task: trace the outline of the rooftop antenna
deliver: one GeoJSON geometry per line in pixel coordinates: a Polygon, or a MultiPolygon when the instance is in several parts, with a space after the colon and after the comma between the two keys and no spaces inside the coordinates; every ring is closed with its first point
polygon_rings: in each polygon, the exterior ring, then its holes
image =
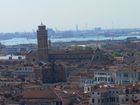
{"type": "Polygon", "coordinates": [[[114,24],[112,20],[112,40],[114,40],[114,32],[113,34],[114,30],[113,32],[114,28],[114,24]]]}
{"type": "MultiPolygon", "coordinates": [[[[34,34],[37,38],[36,33],[36,32],[33,28],[32,30],[33,36],[34,34]]],[[[36,39],[35,44],[37,44],[37,40],[36,39]]]]}
{"type": "MultiPolygon", "coordinates": [[[[47,26],[47,18],[46,20],[46,24],[47,26]]],[[[47,31],[48,29],[48,28],[46,25],[47,31]]]]}
{"type": "Polygon", "coordinates": [[[76,32],[78,32],[79,28],[78,29],[78,24],[76,24],[76,32]]]}

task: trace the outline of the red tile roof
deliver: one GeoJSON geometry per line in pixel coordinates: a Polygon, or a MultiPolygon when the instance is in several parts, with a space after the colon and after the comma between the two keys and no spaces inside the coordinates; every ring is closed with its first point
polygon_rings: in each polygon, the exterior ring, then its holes
{"type": "Polygon", "coordinates": [[[23,99],[60,99],[54,91],[53,89],[48,89],[46,90],[35,90],[27,92],[22,93],[21,95],[23,99]]]}

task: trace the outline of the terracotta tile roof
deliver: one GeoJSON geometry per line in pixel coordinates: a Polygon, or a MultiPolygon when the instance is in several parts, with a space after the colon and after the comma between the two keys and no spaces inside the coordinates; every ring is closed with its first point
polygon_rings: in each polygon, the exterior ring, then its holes
{"type": "Polygon", "coordinates": [[[94,73],[93,72],[85,71],[81,71],[76,75],[82,77],[86,77],[89,78],[87,77],[92,78],[94,77],[94,73]]]}
{"type": "MultiPolygon", "coordinates": [[[[140,99],[135,101],[131,100],[130,100],[126,102],[122,103],[122,105],[140,105],[140,99]]],[[[120,105],[121,105],[121,104],[120,103],[120,105]]]]}
{"type": "Polygon", "coordinates": [[[55,99],[59,100],[60,99],[54,91],[55,90],[48,88],[50,89],[44,90],[35,90],[27,92],[22,93],[21,95],[23,99],[55,99]]]}

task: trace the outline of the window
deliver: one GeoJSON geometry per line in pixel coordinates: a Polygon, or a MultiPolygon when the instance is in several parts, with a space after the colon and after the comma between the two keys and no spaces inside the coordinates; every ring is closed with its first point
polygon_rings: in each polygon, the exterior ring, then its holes
{"type": "Polygon", "coordinates": [[[56,105],[59,105],[59,102],[57,100],[56,105]]]}
{"type": "Polygon", "coordinates": [[[132,79],[133,77],[133,72],[131,75],[132,79]]]}
{"type": "Polygon", "coordinates": [[[135,72],[135,74],[135,79],[137,76],[135,72]]]}
{"type": "Polygon", "coordinates": [[[117,96],[116,101],[117,102],[119,102],[119,98],[117,96]]]}
{"type": "Polygon", "coordinates": [[[95,81],[97,81],[97,77],[95,77],[95,81]]]}
{"type": "Polygon", "coordinates": [[[98,103],[100,103],[100,99],[98,99],[98,103]]]}
{"type": "Polygon", "coordinates": [[[94,99],[92,99],[92,103],[94,103],[94,99]]]}
{"type": "Polygon", "coordinates": [[[126,97],[126,101],[129,101],[128,97],[127,99],[126,97]]]}
{"type": "MultiPolygon", "coordinates": [[[[129,89],[126,89],[125,92],[126,94],[129,94],[129,89]]],[[[129,95],[125,95],[127,96],[129,95]]]]}
{"type": "Polygon", "coordinates": [[[119,72],[119,76],[121,79],[121,74],[119,72]]]}
{"type": "Polygon", "coordinates": [[[61,100],[60,105],[62,105],[62,101],[61,100]]]}
{"type": "Polygon", "coordinates": [[[88,86],[88,91],[90,91],[90,88],[88,86]]]}
{"type": "Polygon", "coordinates": [[[109,83],[110,82],[110,78],[108,78],[109,83]]]}
{"type": "Polygon", "coordinates": [[[124,77],[128,77],[128,73],[124,73],[123,75],[124,77]]]}
{"type": "Polygon", "coordinates": [[[104,103],[104,99],[102,99],[101,102],[104,103]]]}
{"type": "Polygon", "coordinates": [[[113,82],[113,78],[111,78],[111,82],[113,82]]]}

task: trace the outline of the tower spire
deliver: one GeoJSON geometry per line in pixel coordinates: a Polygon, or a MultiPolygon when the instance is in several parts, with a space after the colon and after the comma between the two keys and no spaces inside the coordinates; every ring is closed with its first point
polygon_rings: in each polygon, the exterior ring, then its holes
{"type": "Polygon", "coordinates": [[[43,22],[41,20],[41,26],[43,26],[43,22]]]}

